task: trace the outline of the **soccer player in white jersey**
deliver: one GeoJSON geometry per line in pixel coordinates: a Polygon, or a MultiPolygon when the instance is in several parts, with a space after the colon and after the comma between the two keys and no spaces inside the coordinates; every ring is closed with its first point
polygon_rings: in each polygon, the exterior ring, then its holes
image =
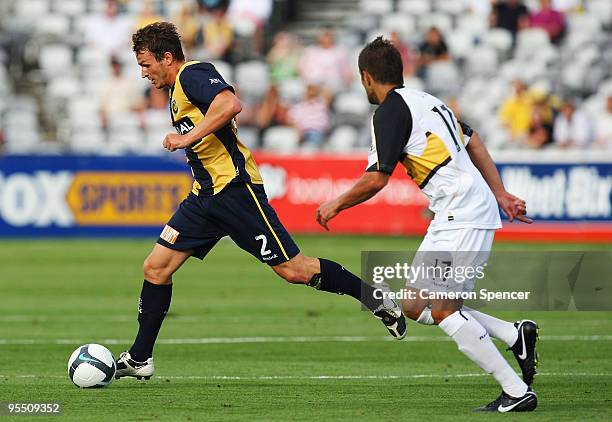
{"type": "MultiPolygon", "coordinates": [[[[430,253],[451,257],[444,265],[451,266],[459,264],[477,267],[487,262],[495,231],[501,227],[498,204],[511,221],[532,222],[526,215],[526,203],[505,190],[498,172],[481,139],[469,126],[457,120],[453,113],[441,100],[424,92],[403,87],[401,56],[390,42],[379,37],[364,48],[358,57],[361,80],[371,104],[379,104],[372,121],[372,142],[367,170],[352,188],[338,197],[321,205],[317,211],[317,220],[327,230],[329,221],[342,211],[365,201],[384,188],[398,163],[402,164],[430,201],[429,207],[435,216],[417,253],[413,266],[430,253]]],[[[456,342],[460,351],[498,381],[503,391],[496,400],[475,410],[501,412],[534,410],[537,406],[537,396],[531,388],[537,362],[537,324],[525,319],[514,324],[465,307],[460,299],[420,299],[403,301],[405,315],[422,324],[437,325],[456,342]],[[492,343],[491,336],[509,345],[522,369],[522,381],[492,343]]],[[[443,291],[470,291],[474,286],[474,279],[452,285],[422,278],[409,287],[416,290],[443,291]]]]}

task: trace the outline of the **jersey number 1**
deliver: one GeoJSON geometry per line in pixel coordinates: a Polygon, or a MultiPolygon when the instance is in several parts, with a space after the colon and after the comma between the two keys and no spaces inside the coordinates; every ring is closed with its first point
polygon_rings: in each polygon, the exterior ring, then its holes
{"type": "Polygon", "coordinates": [[[457,134],[457,128],[454,121],[452,113],[444,104],[438,107],[436,106],[432,108],[432,111],[436,113],[441,117],[451,136],[458,152],[461,150],[456,134],[457,134]],[[444,115],[442,111],[443,109],[448,115],[454,129],[454,131],[444,115]]]}

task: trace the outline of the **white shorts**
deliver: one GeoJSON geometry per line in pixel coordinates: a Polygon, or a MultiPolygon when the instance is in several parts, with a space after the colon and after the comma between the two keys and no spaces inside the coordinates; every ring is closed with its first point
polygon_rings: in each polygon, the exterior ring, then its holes
{"type": "Polygon", "coordinates": [[[406,287],[433,292],[472,292],[476,281],[484,276],[484,270],[491,251],[495,230],[491,229],[461,228],[449,230],[428,231],[419,248],[412,263],[416,275],[407,280],[406,287]],[[419,267],[423,268],[420,272],[419,267]]]}

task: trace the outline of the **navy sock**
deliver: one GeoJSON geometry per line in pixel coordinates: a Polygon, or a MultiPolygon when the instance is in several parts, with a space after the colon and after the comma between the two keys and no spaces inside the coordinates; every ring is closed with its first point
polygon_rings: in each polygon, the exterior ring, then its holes
{"type": "Polygon", "coordinates": [[[319,258],[321,270],[320,274],[315,275],[309,284],[317,289],[338,294],[346,294],[351,296],[358,300],[371,311],[375,311],[383,303],[381,299],[374,298],[374,288],[361,280],[360,278],[353,274],[337,263],[323,258],[319,258]]]}
{"type": "Polygon", "coordinates": [[[131,356],[135,361],[142,362],[152,356],[153,347],[165,316],[168,311],[170,305],[172,292],[172,284],[162,285],[157,285],[144,280],[139,302],[138,316],[139,328],[135,341],[129,351],[131,356]]]}

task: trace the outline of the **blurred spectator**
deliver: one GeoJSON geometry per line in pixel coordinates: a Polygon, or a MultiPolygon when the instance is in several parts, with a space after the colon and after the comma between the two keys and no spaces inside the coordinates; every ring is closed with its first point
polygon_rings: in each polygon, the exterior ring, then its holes
{"type": "Polygon", "coordinates": [[[111,76],[103,85],[100,92],[100,107],[99,114],[102,125],[106,128],[114,116],[126,113],[136,109],[141,101],[141,95],[135,87],[133,80],[124,76],[122,70],[122,66],[119,60],[113,56],[110,63],[111,69],[111,76]]]}
{"type": "Polygon", "coordinates": [[[257,107],[254,118],[254,125],[259,131],[260,140],[262,139],[263,133],[268,127],[279,125],[286,125],[288,121],[287,115],[288,111],[288,107],[282,100],[276,85],[272,84],[268,89],[264,97],[257,107]]]}
{"type": "Polygon", "coordinates": [[[612,95],[607,96],[606,109],[603,113],[599,113],[595,115],[595,133],[597,146],[609,149],[612,149],[612,95]]]}
{"type": "Polygon", "coordinates": [[[196,14],[195,9],[195,3],[187,3],[183,2],[177,14],[172,18],[181,36],[181,40],[188,51],[195,47],[199,29],[199,25],[197,20],[194,15],[196,14]]]}
{"type": "Polygon", "coordinates": [[[151,86],[147,90],[140,106],[141,126],[143,128],[153,124],[153,125],[168,122],[169,97],[169,93],[167,89],[158,89],[151,86]]]}
{"type": "Polygon", "coordinates": [[[228,0],[197,0],[198,5],[201,7],[206,9],[210,11],[215,10],[221,10],[226,11],[229,5],[230,1],[228,0]]]}
{"type": "Polygon", "coordinates": [[[202,33],[204,42],[203,47],[203,56],[209,59],[221,59],[229,61],[230,52],[233,41],[233,29],[229,22],[226,18],[226,14],[224,10],[219,8],[211,10],[210,15],[211,18],[203,25],[202,33]]]}
{"type": "Polygon", "coordinates": [[[572,13],[579,12],[582,8],[582,0],[552,0],[552,8],[561,12],[566,13],[572,13]]]}
{"type": "Polygon", "coordinates": [[[114,54],[119,55],[123,53],[127,50],[129,51],[133,26],[131,20],[124,16],[119,15],[119,5],[116,0],[107,0],[104,15],[96,15],[90,18],[85,30],[85,40],[88,45],[105,52],[110,56],[114,54]]]}
{"type": "Polygon", "coordinates": [[[501,0],[493,4],[492,11],[490,17],[490,25],[493,27],[497,27],[505,29],[511,32],[514,40],[518,31],[527,27],[529,23],[529,16],[527,7],[524,5],[522,0],[501,0]]]}
{"type": "Polygon", "coordinates": [[[344,47],[336,44],[332,30],[328,29],[324,29],[319,33],[318,44],[306,48],[300,60],[299,66],[299,70],[301,77],[305,83],[312,85],[317,85],[322,86],[336,93],[342,89],[350,86],[353,76],[354,69],[350,66],[348,58],[348,53],[344,47]]]}
{"type": "Polygon", "coordinates": [[[592,126],[586,114],[576,108],[576,103],[572,100],[566,100],[561,107],[560,112],[555,119],[553,129],[553,136],[555,145],[561,148],[575,148],[588,147],[592,140],[592,126]]]}
{"type": "Polygon", "coordinates": [[[269,65],[271,79],[276,82],[286,80],[298,78],[298,66],[300,59],[301,49],[297,38],[293,35],[287,32],[279,32],[274,36],[273,44],[267,56],[267,61],[269,65]]]}
{"type": "Polygon", "coordinates": [[[136,29],[139,29],[156,22],[164,20],[164,18],[157,14],[153,0],[144,0],[141,12],[136,16],[136,29]]]}
{"type": "Polygon", "coordinates": [[[547,103],[546,98],[544,98],[534,104],[526,142],[527,146],[533,149],[539,149],[553,142],[552,136],[553,128],[552,124],[553,120],[552,110],[550,108],[547,103]]]}
{"type": "Polygon", "coordinates": [[[531,119],[533,112],[533,100],[528,92],[524,83],[520,80],[513,81],[514,94],[507,98],[502,104],[499,111],[499,118],[502,125],[509,130],[512,141],[521,141],[527,134],[530,127],[531,119]]]}
{"type": "Polygon", "coordinates": [[[562,39],[566,31],[566,20],[564,14],[551,8],[550,0],[540,0],[540,10],[529,15],[529,23],[531,27],[539,28],[543,29],[547,32],[552,43],[558,44],[562,39]]]}
{"type": "Polygon", "coordinates": [[[263,50],[263,30],[265,25],[269,19],[272,12],[273,4],[273,0],[232,0],[229,6],[228,13],[229,19],[238,35],[252,39],[252,50],[255,55],[261,54],[263,50]]]}
{"type": "Polygon", "coordinates": [[[288,116],[289,123],[299,130],[301,135],[301,141],[304,146],[315,147],[321,147],[326,140],[326,136],[330,128],[331,121],[330,110],[330,98],[326,98],[326,95],[321,95],[320,88],[311,84],[307,86],[305,97],[302,101],[294,105],[289,109],[288,116]]]}
{"type": "Polygon", "coordinates": [[[440,30],[436,27],[431,27],[427,32],[423,43],[419,47],[419,52],[420,54],[417,62],[419,67],[419,75],[423,76],[427,66],[433,62],[442,61],[446,61],[450,59],[447,45],[440,30]]]}
{"type": "Polygon", "coordinates": [[[403,74],[407,77],[411,77],[415,75],[416,71],[416,59],[410,48],[408,44],[403,41],[397,31],[392,31],[390,34],[390,41],[399,52],[402,59],[403,69],[403,74]]]}

